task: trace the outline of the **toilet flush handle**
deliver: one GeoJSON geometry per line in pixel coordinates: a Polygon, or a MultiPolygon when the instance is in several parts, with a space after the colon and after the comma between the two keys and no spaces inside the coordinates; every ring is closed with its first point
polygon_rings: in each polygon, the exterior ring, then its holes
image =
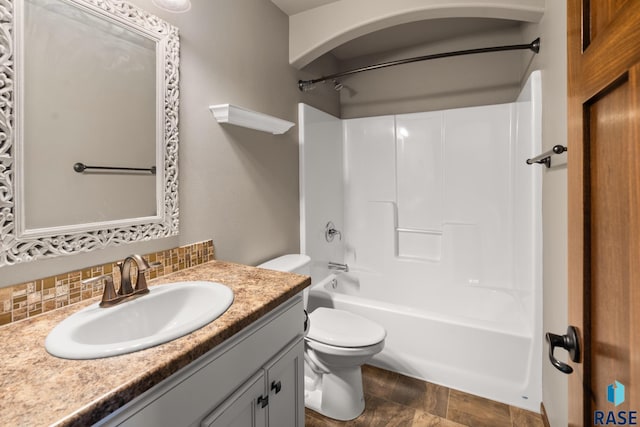
{"type": "Polygon", "coordinates": [[[304,314],[303,331],[306,337],[310,327],[310,321],[309,316],[307,310],[303,310],[304,314]]]}

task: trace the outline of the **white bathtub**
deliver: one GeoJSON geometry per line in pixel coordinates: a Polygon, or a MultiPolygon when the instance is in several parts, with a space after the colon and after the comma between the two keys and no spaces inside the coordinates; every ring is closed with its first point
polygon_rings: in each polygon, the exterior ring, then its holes
{"type": "Polygon", "coordinates": [[[527,324],[523,306],[516,296],[504,291],[466,286],[461,288],[439,289],[431,295],[421,295],[419,309],[393,303],[393,295],[387,295],[383,300],[361,293],[356,275],[349,273],[329,275],[312,288],[309,298],[309,311],[321,306],[341,309],[362,315],[381,324],[388,332],[384,350],[370,363],[399,373],[538,412],[540,401],[538,379],[532,377],[532,367],[539,359],[534,356],[537,345],[534,341],[531,326],[527,324]]]}

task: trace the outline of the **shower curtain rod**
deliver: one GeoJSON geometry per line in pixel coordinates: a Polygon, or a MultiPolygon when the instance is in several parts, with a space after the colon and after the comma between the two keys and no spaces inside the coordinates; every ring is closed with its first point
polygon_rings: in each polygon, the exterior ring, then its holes
{"type": "MultiPolygon", "coordinates": [[[[403,59],[367,66],[322,77],[316,79],[306,80],[298,80],[298,87],[300,91],[307,91],[313,89],[313,85],[317,83],[324,82],[328,80],[334,80],[346,76],[366,71],[374,70],[393,66],[428,60],[435,59],[474,54],[493,52],[517,50],[530,50],[537,54],[540,49],[540,38],[537,38],[529,44],[521,44],[472,49],[441,53],[403,59]]],[[[338,82],[336,82],[336,89],[339,90],[343,86],[338,82]]]]}

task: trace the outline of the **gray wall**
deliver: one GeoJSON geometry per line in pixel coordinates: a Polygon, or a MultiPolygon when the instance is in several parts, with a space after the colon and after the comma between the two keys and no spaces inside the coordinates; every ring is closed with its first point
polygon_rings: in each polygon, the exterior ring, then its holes
{"type": "MultiPolygon", "coordinates": [[[[218,259],[254,264],[276,255],[299,250],[299,227],[297,126],[283,135],[273,135],[231,126],[222,126],[215,121],[207,107],[212,104],[231,103],[297,123],[297,104],[303,95],[297,88],[298,71],[288,65],[288,17],[267,0],[225,0],[221,1],[193,1],[192,9],[186,14],[160,15],[181,28],[181,50],[180,181],[180,245],[213,238],[218,259]]],[[[326,91],[305,94],[305,101],[339,115],[337,94],[326,91]]],[[[149,10],[148,2],[136,1],[149,10]]]]}
{"type": "MultiPolygon", "coordinates": [[[[523,80],[522,57],[532,55],[518,51],[464,56],[413,63],[358,74],[342,79],[346,88],[341,91],[341,102],[342,118],[348,118],[417,112],[512,102],[518,97],[523,80]]],[[[341,63],[341,69],[351,69],[384,62],[443,52],[500,45],[524,43],[522,33],[518,26],[505,29],[479,33],[468,36],[439,41],[416,47],[393,51],[386,54],[370,55],[341,63]]]]}
{"type": "MultiPolygon", "coordinates": [[[[543,266],[543,330],[561,334],[566,330],[568,324],[567,315],[568,299],[567,294],[567,248],[568,244],[567,233],[568,214],[567,209],[567,168],[565,155],[553,161],[554,167],[545,170],[543,178],[543,237],[544,243],[543,266]]],[[[566,0],[555,0],[546,2],[546,13],[539,24],[525,26],[524,33],[530,37],[541,36],[541,53],[535,57],[533,62],[525,65],[530,69],[542,69],[543,104],[542,109],[543,135],[543,150],[547,150],[557,144],[567,145],[567,85],[566,0]]],[[[543,357],[543,401],[552,427],[566,426],[568,421],[568,395],[567,376],[551,366],[545,353],[543,357]]],[[[558,357],[565,359],[567,352],[558,352],[558,357]]],[[[548,351],[545,344],[544,352],[548,351]]]]}
{"type": "Polygon", "coordinates": [[[181,40],[181,83],[179,167],[180,187],[180,237],[157,240],[0,268],[0,287],[118,259],[135,252],[142,253],[165,249],[213,238],[218,259],[254,264],[281,253],[299,251],[298,168],[297,126],[284,135],[279,136],[218,124],[208,109],[213,104],[230,103],[297,122],[297,103],[302,101],[335,115],[340,115],[338,93],[325,87],[305,95],[297,90],[297,80],[335,71],[335,63],[330,59],[315,62],[315,67],[300,73],[288,64],[288,17],[268,0],[244,0],[192,1],[192,10],[182,14],[171,14],[154,7],[150,0],[132,0],[133,3],[179,27],[181,40]]]}

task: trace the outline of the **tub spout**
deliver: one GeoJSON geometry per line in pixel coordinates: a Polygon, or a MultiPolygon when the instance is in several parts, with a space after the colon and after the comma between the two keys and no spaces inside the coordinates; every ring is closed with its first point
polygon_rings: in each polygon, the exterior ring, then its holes
{"type": "Polygon", "coordinates": [[[346,272],[350,271],[349,270],[349,268],[347,264],[338,263],[334,262],[329,262],[328,264],[328,268],[332,270],[336,270],[346,272]]]}

